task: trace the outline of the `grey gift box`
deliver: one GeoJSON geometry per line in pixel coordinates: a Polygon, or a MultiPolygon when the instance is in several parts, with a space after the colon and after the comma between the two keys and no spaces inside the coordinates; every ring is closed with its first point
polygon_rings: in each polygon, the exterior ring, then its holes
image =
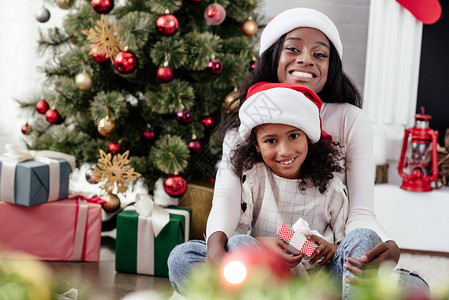
{"type": "MultiPolygon", "coordinates": [[[[13,187],[4,187],[0,185],[0,191],[4,188],[14,188],[14,194],[15,202],[14,204],[26,206],[33,206],[45,203],[49,200],[51,201],[63,199],[68,197],[69,177],[71,170],[70,164],[65,159],[54,159],[60,163],[60,186],[58,199],[48,199],[49,191],[49,166],[44,163],[32,160],[21,162],[16,165],[15,178],[13,187]]],[[[0,179],[1,175],[2,161],[0,161],[0,179]]]]}

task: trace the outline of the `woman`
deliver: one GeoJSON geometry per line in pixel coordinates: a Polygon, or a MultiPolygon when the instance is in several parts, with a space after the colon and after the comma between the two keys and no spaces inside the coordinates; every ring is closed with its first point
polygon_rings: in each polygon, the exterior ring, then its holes
{"type": "MultiPolygon", "coordinates": [[[[352,247],[358,248],[358,252],[349,255],[342,263],[342,272],[346,286],[369,272],[370,266],[377,266],[388,259],[397,264],[400,254],[399,247],[385,232],[375,218],[373,200],[374,179],[371,126],[367,116],[361,109],[361,97],[353,83],[342,71],[342,60],[343,49],[337,28],[327,16],[315,10],[304,8],[295,8],[282,12],[268,23],[261,36],[259,53],[260,57],[253,73],[245,81],[240,88],[240,96],[235,100],[240,106],[243,102],[249,87],[258,82],[286,82],[300,84],[313,90],[324,102],[320,113],[323,130],[332,136],[333,140],[341,145],[345,173],[333,175],[339,177],[347,185],[349,196],[349,213],[345,228],[346,234],[352,247]]],[[[239,247],[239,243],[232,239],[238,224],[240,216],[241,180],[233,172],[229,158],[231,152],[239,140],[237,129],[240,124],[238,116],[240,110],[236,109],[223,117],[218,133],[225,136],[223,144],[223,158],[217,174],[212,208],[207,225],[207,249],[203,242],[198,242],[190,261],[200,260],[206,254],[206,262],[218,262],[226,252],[239,247]]],[[[258,240],[265,247],[278,250],[281,255],[284,250],[283,246],[276,237],[267,237],[264,241],[258,240]]],[[[188,270],[176,265],[176,273],[170,274],[171,282],[176,283],[188,270]]],[[[285,258],[290,265],[297,263],[296,257],[285,258]]],[[[401,276],[402,280],[410,280],[408,273],[401,276]]],[[[421,287],[426,287],[426,283],[419,278],[421,287]]]]}

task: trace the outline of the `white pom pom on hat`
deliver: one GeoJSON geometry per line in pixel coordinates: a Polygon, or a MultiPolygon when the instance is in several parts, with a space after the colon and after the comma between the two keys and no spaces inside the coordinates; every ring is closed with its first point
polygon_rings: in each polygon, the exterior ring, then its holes
{"type": "Polygon", "coordinates": [[[333,22],[324,14],[316,10],[308,8],[294,8],[282,12],[273,18],[266,26],[261,35],[260,42],[259,55],[260,55],[271,46],[283,35],[299,27],[305,27],[314,28],[323,32],[332,43],[338,52],[340,59],[342,59],[343,53],[343,47],[338,30],[333,22]]]}
{"type": "Polygon", "coordinates": [[[246,99],[239,111],[240,124],[239,133],[243,140],[247,140],[250,136],[252,129],[259,125],[271,123],[291,125],[300,129],[305,133],[312,143],[318,142],[322,136],[328,139],[332,140],[331,136],[322,130],[322,126],[320,116],[320,111],[322,103],[319,97],[310,89],[301,85],[292,83],[279,83],[259,82],[249,88],[246,99]]]}

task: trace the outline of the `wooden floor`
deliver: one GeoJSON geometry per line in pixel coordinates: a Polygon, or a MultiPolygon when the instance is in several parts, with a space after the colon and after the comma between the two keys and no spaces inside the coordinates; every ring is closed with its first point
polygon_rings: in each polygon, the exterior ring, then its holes
{"type": "Polygon", "coordinates": [[[99,262],[46,262],[58,277],[58,281],[63,283],[62,289],[67,291],[73,288],[77,289],[79,293],[78,299],[81,300],[87,299],[92,300],[118,300],[131,293],[138,291],[148,290],[155,291],[161,296],[160,299],[169,299],[174,292],[169,282],[168,278],[133,274],[119,273],[115,271],[115,256],[114,252],[115,246],[115,240],[108,236],[103,236],[99,262]]]}

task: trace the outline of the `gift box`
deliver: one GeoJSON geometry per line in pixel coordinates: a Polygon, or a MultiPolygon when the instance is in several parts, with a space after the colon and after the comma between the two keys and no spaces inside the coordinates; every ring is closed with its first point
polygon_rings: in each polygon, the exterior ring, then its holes
{"type": "Polygon", "coordinates": [[[142,200],[138,200],[133,206],[128,207],[117,215],[116,252],[115,269],[119,272],[150,275],[167,277],[168,273],[167,260],[172,249],[177,245],[189,241],[191,222],[191,210],[175,207],[163,208],[151,202],[147,208],[147,212],[143,212],[139,206],[142,200]]]}
{"type": "Polygon", "coordinates": [[[314,242],[307,240],[306,234],[304,234],[304,230],[297,230],[285,225],[283,223],[276,234],[276,235],[284,241],[289,244],[288,250],[294,254],[303,254],[309,257],[312,257],[314,253],[318,246],[314,242]]]}
{"type": "Polygon", "coordinates": [[[101,238],[101,204],[93,203],[79,199],[73,200],[65,199],[57,202],[51,202],[36,206],[30,207],[19,206],[4,202],[0,202],[0,246],[9,250],[25,252],[41,260],[62,261],[99,261],[101,238]]]}
{"type": "Polygon", "coordinates": [[[192,239],[199,240],[203,240],[206,232],[206,226],[208,217],[212,206],[212,202],[214,190],[214,183],[207,181],[189,181],[186,193],[180,198],[179,203],[179,207],[188,208],[192,210],[192,239]]]}
{"type": "Polygon", "coordinates": [[[63,153],[51,151],[31,151],[7,145],[8,152],[0,157],[0,200],[11,203],[26,206],[33,206],[48,202],[67,198],[69,186],[69,176],[71,171],[75,166],[75,161],[74,157],[63,153]]]}

